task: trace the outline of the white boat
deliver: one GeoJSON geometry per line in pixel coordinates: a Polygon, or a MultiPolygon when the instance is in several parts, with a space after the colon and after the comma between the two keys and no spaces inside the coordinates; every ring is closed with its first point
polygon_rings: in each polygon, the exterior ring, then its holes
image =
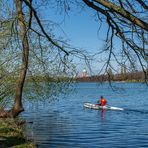
{"type": "Polygon", "coordinates": [[[84,102],[84,107],[92,109],[100,110],[98,109],[111,110],[117,110],[121,111],[125,110],[122,108],[110,106],[107,105],[103,106],[99,106],[99,105],[86,102],[85,104],[84,102]]]}

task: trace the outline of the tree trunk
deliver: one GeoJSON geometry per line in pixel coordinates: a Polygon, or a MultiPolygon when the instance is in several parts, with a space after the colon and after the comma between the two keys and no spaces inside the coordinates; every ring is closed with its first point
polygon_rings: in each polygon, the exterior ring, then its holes
{"type": "Polygon", "coordinates": [[[21,112],[25,109],[23,109],[22,100],[22,96],[23,88],[24,84],[27,71],[28,67],[29,50],[29,45],[27,35],[27,30],[25,24],[25,20],[24,15],[22,9],[22,1],[20,0],[14,0],[15,6],[16,4],[16,9],[18,20],[19,27],[19,31],[22,43],[22,63],[20,67],[19,76],[17,81],[16,88],[15,98],[14,105],[11,111],[12,116],[15,117],[21,112]]]}

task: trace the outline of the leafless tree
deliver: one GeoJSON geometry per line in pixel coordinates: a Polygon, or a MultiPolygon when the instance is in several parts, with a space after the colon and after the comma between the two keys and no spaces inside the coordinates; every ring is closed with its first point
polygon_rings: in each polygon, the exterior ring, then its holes
{"type": "Polygon", "coordinates": [[[121,42],[121,52],[123,56],[124,54],[125,60],[124,62],[128,60],[134,68],[133,58],[134,60],[135,56],[142,69],[145,74],[145,80],[147,80],[147,75],[148,75],[146,71],[148,64],[148,21],[147,23],[148,17],[148,8],[147,1],[143,0],[130,0],[132,1],[126,0],[83,0],[84,3],[95,11],[99,22],[102,23],[106,22],[108,26],[107,30],[106,39],[106,47],[103,51],[108,52],[108,58],[106,62],[106,66],[109,67],[111,63],[111,59],[115,60],[122,65],[120,61],[121,57],[119,59],[116,51],[119,51],[119,49],[116,49],[114,45],[117,43],[115,42],[121,42]]]}
{"type": "MultiPolygon", "coordinates": [[[[41,0],[9,0],[11,1],[2,0],[0,3],[1,8],[8,3],[6,9],[1,9],[0,16],[0,38],[4,35],[3,40],[0,41],[0,47],[1,57],[0,61],[2,73],[0,76],[1,86],[5,86],[4,73],[5,72],[10,76],[14,76],[10,83],[11,86],[14,79],[13,85],[11,91],[4,91],[0,92],[0,95],[8,95],[6,94],[14,95],[14,104],[10,111],[1,111],[0,114],[1,117],[15,117],[24,110],[22,102],[22,95],[27,74],[32,75],[35,79],[35,74],[39,74],[44,72],[48,75],[58,76],[61,72],[64,76],[64,74],[71,66],[71,59],[70,55],[74,55],[83,59],[87,60],[87,56],[83,52],[71,47],[66,41],[60,38],[56,38],[52,32],[52,28],[47,27],[54,25],[50,22],[47,26],[41,18],[38,10],[43,3],[46,8],[56,7],[68,14],[71,9],[70,8],[74,3],[78,6],[86,4],[85,6],[88,6],[93,9],[100,23],[107,23],[108,27],[106,30],[106,47],[102,50],[108,53],[108,57],[105,65],[107,70],[112,67],[111,62],[112,59],[115,59],[118,63],[122,64],[116,53],[115,42],[117,41],[121,42],[122,46],[121,51],[129,62],[134,65],[133,61],[133,57],[137,56],[136,57],[140,64],[142,69],[145,74],[145,81],[147,78],[148,52],[147,45],[147,33],[148,29],[147,16],[147,12],[148,8],[146,0],[123,0],[125,1],[117,0],[84,0],[80,1],[76,0],[75,1],[69,0],[51,0],[47,1],[41,0]],[[5,61],[3,56],[8,52],[9,53],[11,52],[13,56],[8,56],[5,61]],[[16,65],[8,69],[6,65],[10,66],[9,65],[10,62],[14,61],[10,65],[16,65]],[[32,64],[35,57],[37,60],[37,64],[32,64]],[[46,55],[51,55],[50,58],[46,55]],[[15,85],[15,80],[17,81],[15,85]],[[14,94],[11,92],[15,92],[14,94]]],[[[8,86],[2,88],[5,90],[9,90],[8,86]]]]}

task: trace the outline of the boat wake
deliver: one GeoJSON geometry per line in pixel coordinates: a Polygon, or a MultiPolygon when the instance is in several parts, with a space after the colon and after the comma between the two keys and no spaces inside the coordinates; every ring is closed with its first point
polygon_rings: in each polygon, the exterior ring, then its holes
{"type": "Polygon", "coordinates": [[[134,112],[137,113],[135,112],[143,114],[148,114],[148,110],[144,110],[136,109],[126,109],[128,108],[124,109],[124,111],[126,111],[128,113],[134,112]]]}

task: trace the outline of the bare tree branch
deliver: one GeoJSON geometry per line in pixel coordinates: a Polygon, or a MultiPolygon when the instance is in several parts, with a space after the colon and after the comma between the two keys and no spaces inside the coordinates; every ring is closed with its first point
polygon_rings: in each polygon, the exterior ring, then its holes
{"type": "MultiPolygon", "coordinates": [[[[133,23],[147,31],[148,31],[148,23],[147,23],[133,15],[131,13],[124,9],[112,3],[107,0],[94,0],[95,2],[100,4],[105,7],[109,9],[109,11],[114,11],[118,14],[119,14],[123,17],[127,19],[133,23]]],[[[84,0],[85,3],[87,0],[84,0]]]]}
{"type": "Polygon", "coordinates": [[[50,37],[45,30],[38,16],[36,11],[32,6],[27,0],[22,0],[32,11],[34,15],[34,17],[35,17],[38,24],[41,30],[45,36],[48,40],[50,42],[55,46],[65,53],[67,55],[69,55],[69,53],[61,46],[50,37]]]}
{"type": "Polygon", "coordinates": [[[148,6],[146,4],[143,0],[135,0],[140,3],[138,4],[142,4],[141,5],[144,9],[148,10],[148,6]]]}

